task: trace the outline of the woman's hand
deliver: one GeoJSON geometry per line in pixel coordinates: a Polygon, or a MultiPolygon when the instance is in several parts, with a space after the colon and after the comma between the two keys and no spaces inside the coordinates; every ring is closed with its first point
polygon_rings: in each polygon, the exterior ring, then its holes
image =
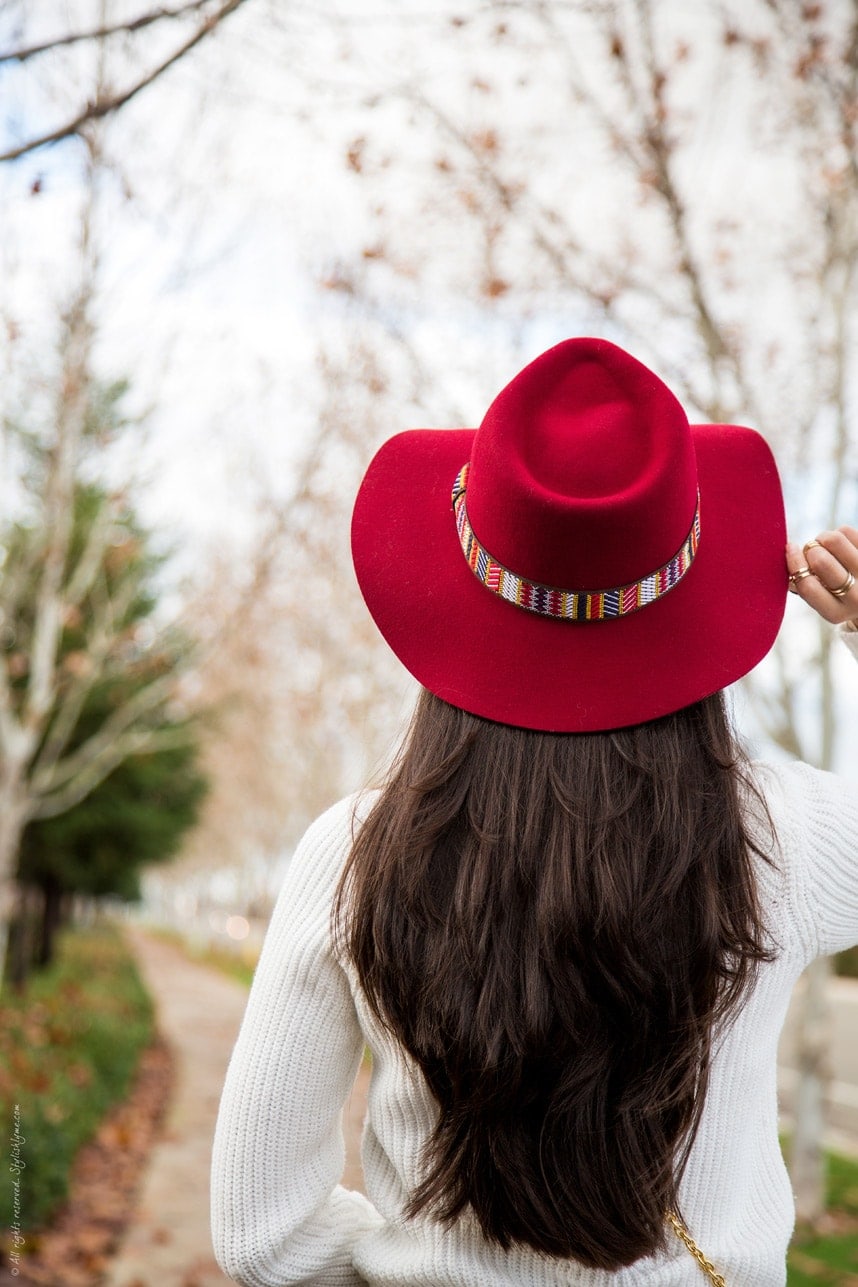
{"type": "Polygon", "coordinates": [[[798,594],[825,620],[834,624],[850,622],[858,629],[858,529],[844,525],[835,531],[824,532],[801,547],[791,542],[787,546],[787,563],[791,591],[798,594]]]}

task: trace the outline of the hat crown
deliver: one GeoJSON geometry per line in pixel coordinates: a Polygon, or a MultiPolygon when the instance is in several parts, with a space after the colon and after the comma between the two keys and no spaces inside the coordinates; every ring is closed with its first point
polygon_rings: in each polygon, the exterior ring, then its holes
{"type": "Polygon", "coordinates": [[[477,432],[473,446],[467,496],[468,517],[477,538],[498,562],[528,580],[569,589],[602,589],[647,576],[673,558],[688,535],[697,506],[697,466],[689,424],[681,406],[664,383],[637,360],[606,340],[578,338],[559,344],[528,365],[494,400],[477,432]]]}

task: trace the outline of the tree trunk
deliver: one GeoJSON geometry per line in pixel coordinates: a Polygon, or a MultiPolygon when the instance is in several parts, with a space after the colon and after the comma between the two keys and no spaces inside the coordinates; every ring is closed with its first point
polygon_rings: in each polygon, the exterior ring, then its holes
{"type": "Polygon", "coordinates": [[[0,980],[4,978],[9,937],[9,928],[18,906],[18,893],[16,875],[19,850],[26,819],[26,788],[21,773],[8,763],[0,768],[0,980]]]}
{"type": "Polygon", "coordinates": [[[28,886],[19,886],[16,909],[9,926],[9,942],[6,966],[7,980],[16,991],[22,990],[30,976],[37,961],[39,933],[41,918],[41,900],[36,890],[28,886]]]}
{"type": "Polygon", "coordinates": [[[824,1159],[821,1144],[825,1123],[825,1100],[829,1076],[828,1055],[830,1040],[830,1014],[827,999],[827,987],[831,967],[829,958],[817,958],[805,972],[805,989],[801,1004],[799,1031],[801,1037],[797,1052],[798,1070],[790,1171],[796,1204],[796,1218],[801,1223],[815,1225],[825,1211],[824,1159]]]}
{"type": "Polygon", "coordinates": [[[56,878],[48,877],[41,884],[42,903],[40,931],[36,962],[40,969],[53,963],[56,934],[62,923],[63,901],[63,891],[56,878]]]}
{"type": "MultiPolygon", "coordinates": [[[[796,1219],[814,1227],[825,1212],[826,1203],[823,1137],[826,1123],[828,1090],[830,1079],[829,1053],[831,1041],[831,1018],[828,997],[828,984],[832,971],[830,958],[819,958],[812,963],[805,973],[805,991],[801,1002],[797,1055],[798,1076],[791,1155],[790,1176],[796,1201],[796,1219]]],[[[829,625],[819,621],[819,642],[821,743],[818,761],[820,767],[829,770],[833,767],[836,730],[836,700],[832,662],[834,635],[829,625]]],[[[842,475],[842,457],[838,463],[838,480],[842,475]]],[[[829,525],[835,526],[836,516],[829,525]]]]}

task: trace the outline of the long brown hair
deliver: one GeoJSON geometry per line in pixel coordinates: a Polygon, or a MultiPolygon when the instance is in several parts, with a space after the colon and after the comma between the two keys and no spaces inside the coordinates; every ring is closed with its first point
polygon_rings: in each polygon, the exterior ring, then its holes
{"type": "Polygon", "coordinates": [[[470,1208],[487,1238],[613,1271],[663,1246],[665,1212],[677,1208],[677,1186],[703,1111],[714,1029],[734,1014],[760,963],[773,957],[756,894],[752,854],[764,856],[745,827],[742,790],[752,790],[719,693],[657,721],[602,734],[548,734],[492,723],[452,707],[424,690],[398,763],[355,840],[338,892],[334,924],[375,1013],[417,1062],[438,1105],[437,1122],[425,1148],[423,1177],[407,1208],[450,1223],[470,1208]]]}

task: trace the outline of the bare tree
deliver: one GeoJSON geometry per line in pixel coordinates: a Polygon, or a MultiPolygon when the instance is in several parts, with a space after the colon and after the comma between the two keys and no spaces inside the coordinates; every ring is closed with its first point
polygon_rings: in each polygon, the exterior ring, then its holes
{"type": "MultiPolygon", "coordinates": [[[[140,592],[139,579],[122,575],[123,551],[118,540],[125,503],[122,493],[102,492],[98,509],[76,541],[75,519],[84,463],[91,454],[90,433],[97,387],[92,362],[99,254],[94,228],[99,157],[97,145],[90,140],[87,182],[82,203],[76,279],[62,321],[50,423],[37,445],[42,462],[40,486],[22,523],[16,526],[8,515],[2,536],[6,565],[0,586],[0,970],[15,899],[15,869],[22,831],[30,819],[54,817],[81,801],[127,757],[166,747],[187,736],[174,718],[182,703],[181,676],[175,665],[162,666],[157,658],[177,655],[171,625],[149,642],[150,674],[83,742],[74,737],[86,701],[96,685],[132,664],[135,645],[126,628],[131,597],[140,592]],[[66,656],[62,647],[67,627],[85,631],[85,646],[66,656]]],[[[12,456],[16,426],[8,419],[2,424],[7,456],[12,456]]]]}
{"type": "Polygon", "coordinates": [[[379,434],[371,424],[385,383],[375,355],[355,336],[335,358],[330,352],[319,357],[325,392],[316,428],[286,499],[260,496],[258,532],[249,557],[220,549],[185,611],[200,642],[201,656],[195,669],[193,698],[211,713],[204,731],[204,767],[212,786],[198,828],[190,835],[175,875],[179,882],[198,868],[237,867],[256,857],[275,858],[287,853],[312,818],[381,767],[394,741],[409,691],[399,668],[376,643],[374,630],[355,592],[348,550],[349,499],[368,444],[379,434]]]}
{"type": "MultiPolygon", "coordinates": [[[[167,717],[188,708],[190,687],[187,674],[155,666],[152,676],[82,745],[72,736],[91,689],[125,661],[133,644],[124,633],[122,589],[107,590],[103,569],[119,556],[114,544],[123,497],[106,491],[102,510],[91,524],[84,548],[76,549],[73,539],[75,497],[82,467],[92,467],[86,436],[97,386],[93,355],[97,338],[102,249],[98,219],[100,181],[112,170],[128,185],[104,147],[104,123],[218,30],[245,0],[188,0],[184,3],[124,11],[123,17],[101,4],[97,21],[36,42],[27,39],[28,13],[18,15],[15,41],[0,53],[0,63],[23,65],[48,94],[56,72],[67,76],[57,103],[58,125],[23,139],[0,156],[8,162],[74,135],[84,143],[79,234],[71,255],[74,279],[61,317],[58,370],[49,392],[38,391],[50,427],[41,446],[44,464],[35,514],[29,514],[31,539],[22,559],[8,560],[0,587],[0,976],[16,893],[14,875],[21,833],[29,820],[61,813],[89,794],[125,757],[157,749],[178,735],[167,717]],[[86,645],[68,661],[60,660],[63,631],[83,616],[87,619],[86,645]],[[95,70],[81,79],[80,104],[70,107],[68,85],[74,82],[75,57],[90,52],[95,70]]],[[[17,464],[13,426],[6,420],[0,447],[10,474],[17,464]]],[[[148,640],[148,656],[175,655],[173,627],[166,625],[163,639],[148,640]]],[[[4,302],[3,320],[10,342],[20,339],[14,310],[4,302]]],[[[11,527],[0,535],[8,550],[11,527]]],[[[32,366],[45,370],[45,355],[32,366]]],[[[5,13],[7,31],[16,16],[5,13]]]]}
{"type": "Polygon", "coordinates": [[[47,40],[31,43],[25,42],[0,52],[0,63],[24,63],[49,53],[90,45],[101,49],[110,38],[135,36],[156,26],[193,16],[198,20],[190,34],[174,43],[168,54],[153,61],[142,71],[138,71],[125,88],[117,89],[105,83],[100,86],[98,91],[51,129],[29,137],[0,153],[0,162],[15,160],[31,152],[83,133],[88,125],[114,114],[152,84],[218,28],[246,0],[222,0],[218,5],[211,0],[188,0],[184,4],[171,8],[163,7],[147,11],[119,22],[108,23],[104,21],[89,29],[72,32],[47,40]]]}

